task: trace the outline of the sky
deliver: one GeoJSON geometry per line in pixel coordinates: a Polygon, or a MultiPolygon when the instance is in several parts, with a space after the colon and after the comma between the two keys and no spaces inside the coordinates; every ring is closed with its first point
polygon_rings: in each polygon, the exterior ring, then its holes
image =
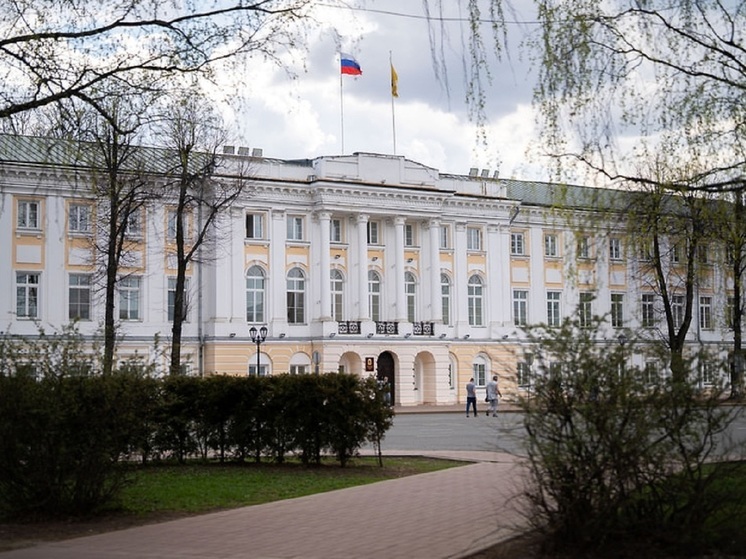
{"type": "MultiPolygon", "coordinates": [[[[284,53],[283,60],[290,72],[262,60],[251,60],[243,76],[235,77],[239,89],[232,108],[224,113],[238,145],[262,149],[266,158],[296,159],[361,152],[394,154],[394,130],[396,138],[396,154],[446,173],[468,174],[470,168],[497,170],[500,177],[527,180],[549,180],[546,163],[527,155],[535,135],[534,112],[531,105],[533,78],[519,47],[525,33],[531,32],[531,25],[509,24],[510,60],[491,60],[492,83],[488,91],[486,138],[481,138],[468,114],[465,98],[464,56],[465,20],[446,23],[444,48],[447,70],[446,78],[436,76],[429,37],[433,30],[440,37],[440,27],[424,19],[424,8],[420,0],[366,0],[363,10],[323,7],[315,14],[322,25],[309,31],[305,48],[284,53]],[[340,75],[339,51],[353,55],[363,70],[362,77],[340,75]],[[399,97],[392,103],[389,59],[397,71],[399,97]]],[[[457,11],[459,2],[448,1],[449,16],[466,17],[457,11]]],[[[509,19],[517,21],[530,20],[518,10],[509,19]]],[[[484,28],[486,40],[491,40],[491,30],[484,28]]]]}

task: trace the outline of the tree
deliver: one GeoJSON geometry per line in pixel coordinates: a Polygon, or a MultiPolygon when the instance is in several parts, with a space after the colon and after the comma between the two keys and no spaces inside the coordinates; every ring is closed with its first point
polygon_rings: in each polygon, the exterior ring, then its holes
{"type": "Polygon", "coordinates": [[[744,365],[743,340],[744,300],[743,294],[744,284],[744,276],[746,272],[746,211],[744,205],[744,191],[739,191],[726,196],[719,206],[718,232],[722,235],[725,250],[724,259],[724,264],[728,267],[733,284],[732,288],[733,294],[731,304],[727,305],[725,311],[726,327],[733,330],[733,348],[730,366],[731,386],[731,399],[738,399],[742,396],[743,372],[744,365]]]}
{"type": "Polygon", "coordinates": [[[723,3],[716,0],[686,0],[674,3],[647,0],[639,2],[588,0],[536,1],[541,31],[532,43],[540,68],[536,91],[545,130],[543,136],[553,157],[580,161],[610,180],[623,177],[647,183],[647,178],[634,172],[634,161],[646,161],[650,152],[674,153],[690,166],[691,174],[681,176],[673,187],[716,191],[741,190],[745,163],[743,123],[746,113],[742,98],[746,82],[746,66],[743,55],[746,50],[746,13],[740,3],[723,3]],[[621,141],[635,136],[635,149],[626,152],[627,162],[622,157],[621,141]]]}
{"type": "Polygon", "coordinates": [[[312,4],[312,0],[256,0],[247,2],[220,0],[207,4],[197,2],[165,3],[154,0],[105,0],[93,3],[83,0],[42,0],[32,3],[0,0],[1,35],[0,40],[0,120],[69,99],[79,99],[106,114],[107,88],[100,86],[108,81],[120,84],[149,83],[156,89],[166,89],[165,77],[190,73],[210,74],[216,63],[237,59],[248,53],[257,53],[275,60],[283,47],[298,43],[302,35],[297,24],[308,21],[306,8],[312,4]]]}
{"type": "MultiPolygon", "coordinates": [[[[105,376],[113,371],[117,336],[116,299],[118,295],[117,287],[121,280],[123,271],[130,273],[140,266],[136,256],[143,231],[145,206],[156,196],[151,188],[147,159],[142,149],[135,145],[139,130],[143,123],[139,109],[142,98],[134,96],[129,101],[124,97],[114,96],[114,100],[106,109],[106,116],[90,111],[82,111],[81,128],[76,132],[84,141],[81,145],[81,160],[90,169],[91,184],[84,186],[84,193],[92,195],[98,215],[96,220],[97,228],[93,237],[93,249],[99,284],[103,284],[104,312],[104,342],[102,367],[105,376]]],[[[120,317],[128,310],[120,308],[120,317]]]]}
{"type": "Polygon", "coordinates": [[[664,324],[662,338],[668,351],[672,376],[675,381],[685,382],[687,372],[684,352],[694,313],[695,298],[701,278],[707,271],[702,264],[712,236],[711,224],[713,205],[711,200],[691,191],[677,194],[662,181],[658,186],[650,186],[642,192],[629,193],[631,201],[629,211],[625,213],[628,236],[633,242],[639,262],[639,272],[642,285],[657,295],[662,305],[664,324]]]}
{"type": "Polygon", "coordinates": [[[246,183],[240,170],[230,178],[218,176],[221,160],[217,151],[224,142],[224,131],[219,118],[207,103],[197,97],[189,97],[184,100],[172,103],[166,112],[168,116],[161,128],[167,145],[165,151],[172,168],[167,171],[166,176],[175,178],[174,183],[166,185],[165,201],[173,206],[168,208],[168,224],[165,242],[175,245],[175,257],[176,273],[174,291],[170,368],[170,374],[179,374],[181,369],[181,350],[182,328],[187,316],[187,293],[186,284],[188,267],[201,260],[201,249],[206,242],[217,240],[211,236],[216,230],[217,220],[221,213],[229,209],[242,192],[246,183]]]}

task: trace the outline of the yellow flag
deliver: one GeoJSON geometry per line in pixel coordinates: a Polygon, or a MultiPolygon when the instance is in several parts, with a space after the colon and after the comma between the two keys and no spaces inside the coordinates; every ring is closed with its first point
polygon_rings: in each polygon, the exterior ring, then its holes
{"type": "Polygon", "coordinates": [[[398,98],[398,75],[392,63],[390,64],[391,70],[391,91],[392,97],[398,98]]]}

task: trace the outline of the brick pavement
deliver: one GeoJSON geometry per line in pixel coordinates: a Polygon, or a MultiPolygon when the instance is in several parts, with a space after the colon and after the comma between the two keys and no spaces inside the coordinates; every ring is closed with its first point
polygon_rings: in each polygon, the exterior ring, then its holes
{"type": "MultiPolygon", "coordinates": [[[[519,510],[520,481],[525,471],[519,459],[507,454],[484,452],[443,452],[428,455],[477,461],[461,467],[299,498],[220,512],[81,538],[43,544],[35,547],[0,553],[0,559],[296,559],[405,558],[409,559],[460,558],[493,545],[513,535],[525,524],[519,510]]],[[[386,454],[406,454],[391,450],[386,454]]]]}

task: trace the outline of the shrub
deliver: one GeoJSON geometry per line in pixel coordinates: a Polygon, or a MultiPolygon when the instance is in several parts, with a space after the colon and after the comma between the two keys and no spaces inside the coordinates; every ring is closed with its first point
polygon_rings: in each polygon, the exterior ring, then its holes
{"type": "Polygon", "coordinates": [[[528,333],[538,352],[538,373],[533,380],[531,397],[521,400],[528,435],[527,446],[531,477],[528,495],[531,503],[530,518],[547,536],[547,543],[553,547],[607,554],[634,544],[648,551],[657,547],[691,551],[707,546],[706,524],[713,511],[727,505],[727,494],[708,491],[724,471],[720,468],[706,468],[706,463],[717,457],[717,442],[733,417],[731,409],[719,406],[719,390],[699,394],[690,384],[663,380],[652,387],[644,381],[641,371],[627,364],[631,344],[624,346],[603,341],[597,320],[594,328],[580,328],[576,321],[568,320],[558,329],[538,327],[528,333]]]}

